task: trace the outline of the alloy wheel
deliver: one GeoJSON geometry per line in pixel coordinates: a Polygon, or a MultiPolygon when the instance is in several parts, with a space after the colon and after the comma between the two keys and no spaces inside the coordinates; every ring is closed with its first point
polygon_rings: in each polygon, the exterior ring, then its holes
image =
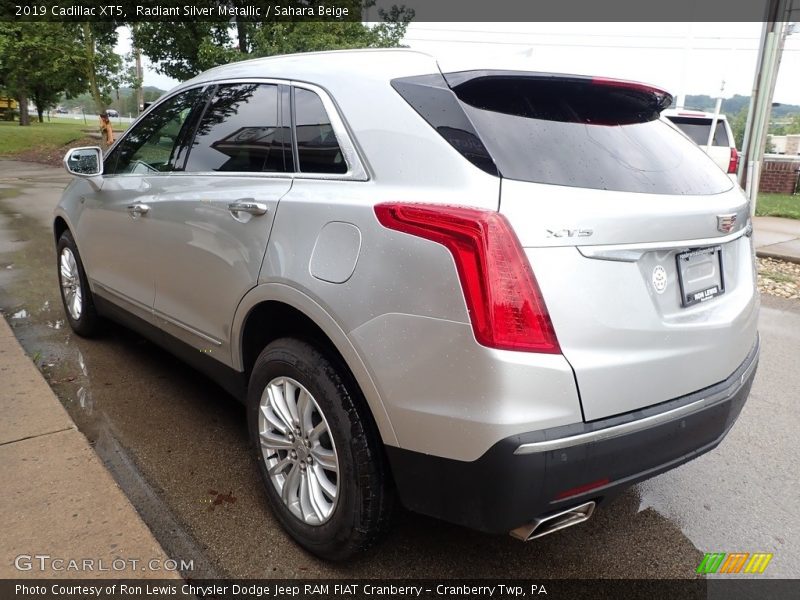
{"type": "Polygon", "coordinates": [[[71,249],[67,247],[63,248],[59,257],[59,269],[60,279],[65,305],[71,317],[76,321],[80,319],[82,312],[82,291],[78,267],[76,259],[71,249]]]}
{"type": "Polygon", "coordinates": [[[326,419],[311,393],[300,382],[288,377],[277,377],[269,382],[262,393],[259,407],[258,424],[260,447],[267,467],[270,480],[291,513],[306,524],[318,526],[329,520],[335,508],[339,494],[339,462],[334,442],[326,419]]]}

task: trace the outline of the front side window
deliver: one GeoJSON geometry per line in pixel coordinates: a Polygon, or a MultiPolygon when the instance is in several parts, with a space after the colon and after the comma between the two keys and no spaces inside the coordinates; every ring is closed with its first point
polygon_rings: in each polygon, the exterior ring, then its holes
{"type": "Polygon", "coordinates": [[[204,93],[199,87],[179,94],[167,100],[157,107],[129,132],[107,158],[104,165],[104,172],[111,175],[128,173],[135,174],[152,174],[172,171],[180,167],[176,162],[188,138],[188,120],[193,108],[204,93]]]}
{"type": "Polygon", "coordinates": [[[277,85],[269,84],[246,83],[220,86],[208,106],[199,123],[195,137],[192,143],[185,171],[194,172],[285,172],[291,169],[289,163],[291,159],[289,127],[281,124],[279,118],[279,97],[277,85]]]}
{"type": "Polygon", "coordinates": [[[302,88],[295,88],[294,92],[295,100],[295,113],[297,146],[299,162],[299,171],[305,173],[342,174],[347,172],[348,168],[332,126],[321,99],[316,93],[302,88]]]}

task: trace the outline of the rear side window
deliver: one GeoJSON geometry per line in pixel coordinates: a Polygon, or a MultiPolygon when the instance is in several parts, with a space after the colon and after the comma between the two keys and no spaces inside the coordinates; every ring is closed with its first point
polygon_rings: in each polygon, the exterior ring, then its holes
{"type": "Polygon", "coordinates": [[[299,171],[305,173],[344,174],[348,170],[346,162],[321,99],[316,93],[302,88],[294,88],[296,133],[298,157],[299,161],[299,171]]]}
{"type": "Polygon", "coordinates": [[[291,160],[289,127],[280,122],[278,86],[270,84],[249,84],[222,85],[218,88],[200,120],[191,148],[185,170],[191,172],[285,172],[289,170],[287,162],[291,160]]]}
{"type": "MultiPolygon", "coordinates": [[[[679,128],[698,145],[703,146],[707,145],[712,119],[673,116],[666,117],[679,128]]],[[[725,125],[723,121],[718,120],[714,137],[712,141],[713,146],[729,147],[730,144],[725,125]]]]}
{"type": "MultiPolygon", "coordinates": [[[[458,107],[465,114],[465,134],[474,131],[477,137],[473,148],[484,147],[499,175],[509,179],[564,186],[627,192],[686,195],[703,195],[721,193],[731,188],[732,183],[705,153],[658,117],[671,100],[668,94],[635,84],[578,77],[512,72],[481,71],[445,74],[446,83],[434,85],[439,89],[446,87],[458,100],[458,107]]],[[[424,93],[413,102],[404,87],[433,86],[428,76],[393,81],[393,86],[440,133],[441,112],[424,106],[424,93]]],[[[448,140],[477,167],[490,162],[475,160],[448,140]]]]}

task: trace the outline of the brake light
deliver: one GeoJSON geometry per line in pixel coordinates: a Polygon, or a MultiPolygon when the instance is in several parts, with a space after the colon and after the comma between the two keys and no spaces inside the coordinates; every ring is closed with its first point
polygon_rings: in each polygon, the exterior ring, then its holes
{"type": "Polygon", "coordinates": [[[658,110],[661,111],[669,107],[673,99],[672,95],[666,91],[647,84],[632,81],[603,77],[591,77],[591,84],[633,90],[641,93],[650,94],[656,101],[658,110]]]}
{"type": "Polygon", "coordinates": [[[612,87],[631,89],[661,95],[668,95],[668,92],[650,85],[644,83],[627,80],[604,77],[592,77],[591,80],[592,84],[599,85],[604,85],[612,87]]]}
{"type": "Polygon", "coordinates": [[[727,171],[728,174],[733,174],[737,173],[739,160],[739,156],[738,152],[734,146],[730,150],[730,156],[729,163],[727,171]]]}
{"type": "Polygon", "coordinates": [[[468,309],[474,334],[478,343],[491,348],[544,353],[560,353],[559,347],[551,321],[536,280],[519,241],[505,218],[497,212],[463,207],[402,203],[384,203],[375,206],[375,213],[380,223],[387,228],[430,240],[445,246],[453,256],[468,309]]]}

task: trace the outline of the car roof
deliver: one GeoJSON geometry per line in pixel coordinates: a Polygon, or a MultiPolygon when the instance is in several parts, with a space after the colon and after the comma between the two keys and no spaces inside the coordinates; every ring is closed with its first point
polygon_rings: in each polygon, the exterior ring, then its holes
{"type": "Polygon", "coordinates": [[[439,73],[453,73],[461,71],[499,71],[570,77],[593,78],[589,75],[543,72],[531,63],[530,57],[510,54],[475,57],[452,56],[442,57],[406,48],[384,49],[355,49],[299,53],[252,59],[222,65],[204,72],[176,87],[173,91],[190,86],[222,80],[262,78],[302,81],[332,88],[348,83],[348,78],[355,77],[386,81],[401,77],[439,73]]]}
{"type": "Polygon", "coordinates": [[[436,59],[427,53],[408,49],[357,49],[332,51],[299,53],[252,59],[228,64],[213,68],[180,85],[182,87],[224,79],[251,78],[269,78],[286,79],[324,83],[319,79],[325,80],[372,72],[382,73],[384,80],[399,76],[433,73],[439,70],[436,59]]]}

